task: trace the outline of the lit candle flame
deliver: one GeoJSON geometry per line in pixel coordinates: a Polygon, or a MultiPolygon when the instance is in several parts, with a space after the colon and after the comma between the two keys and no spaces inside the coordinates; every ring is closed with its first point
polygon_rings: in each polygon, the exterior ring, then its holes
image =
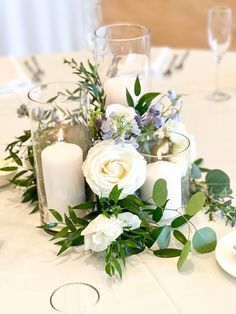
{"type": "Polygon", "coordinates": [[[62,142],[64,140],[63,131],[60,127],[58,134],[58,142],[62,142]]]}

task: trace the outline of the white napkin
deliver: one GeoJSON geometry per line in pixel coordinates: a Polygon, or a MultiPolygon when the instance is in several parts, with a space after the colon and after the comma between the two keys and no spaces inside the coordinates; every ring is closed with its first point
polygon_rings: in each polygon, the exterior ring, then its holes
{"type": "Polygon", "coordinates": [[[152,79],[160,79],[162,75],[162,73],[168,63],[169,60],[172,53],[171,54],[171,49],[168,47],[165,47],[161,48],[155,48],[151,50],[151,73],[152,79]]]}
{"type": "Polygon", "coordinates": [[[0,59],[0,74],[1,72],[0,79],[0,95],[2,94],[6,94],[14,92],[16,90],[26,88],[30,85],[30,81],[27,77],[17,59],[13,57],[8,57],[10,58],[6,58],[0,59]]]}

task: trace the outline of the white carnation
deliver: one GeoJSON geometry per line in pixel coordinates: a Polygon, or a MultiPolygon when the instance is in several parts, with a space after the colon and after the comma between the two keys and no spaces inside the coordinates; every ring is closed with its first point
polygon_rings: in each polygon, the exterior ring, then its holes
{"type": "Polygon", "coordinates": [[[122,223],[120,220],[113,217],[109,218],[102,214],[99,214],[95,219],[90,222],[86,228],[82,231],[81,235],[85,236],[84,237],[84,249],[87,250],[91,250],[95,252],[97,252],[104,251],[113,241],[117,239],[122,232],[123,232],[122,223]]]}

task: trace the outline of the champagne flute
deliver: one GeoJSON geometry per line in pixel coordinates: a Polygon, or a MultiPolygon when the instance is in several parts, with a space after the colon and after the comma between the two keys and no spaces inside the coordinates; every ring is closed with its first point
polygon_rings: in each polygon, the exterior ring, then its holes
{"type": "Polygon", "coordinates": [[[207,98],[212,101],[218,102],[223,101],[230,99],[230,95],[220,90],[219,83],[219,78],[220,74],[219,71],[220,65],[222,61],[223,56],[229,48],[231,40],[232,15],[232,9],[228,6],[215,6],[210,8],[208,12],[208,41],[211,48],[214,54],[214,60],[216,64],[215,85],[215,89],[207,98]]]}

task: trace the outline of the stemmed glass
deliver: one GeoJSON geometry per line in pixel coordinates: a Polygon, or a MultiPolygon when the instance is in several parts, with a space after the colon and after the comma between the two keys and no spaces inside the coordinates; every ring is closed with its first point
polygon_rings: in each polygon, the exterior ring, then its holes
{"type": "Polygon", "coordinates": [[[56,289],[52,294],[50,298],[50,303],[53,309],[57,312],[67,314],[92,313],[93,309],[100,299],[100,295],[97,289],[93,286],[89,284],[81,282],[73,282],[61,286],[56,289]]]}
{"type": "Polygon", "coordinates": [[[208,41],[211,48],[214,54],[214,59],[216,64],[215,85],[215,90],[208,97],[208,99],[217,102],[224,101],[230,99],[230,95],[220,90],[219,85],[219,70],[220,66],[223,56],[228,49],[230,45],[231,39],[232,15],[232,9],[228,6],[215,6],[210,8],[208,12],[208,41]]]}

